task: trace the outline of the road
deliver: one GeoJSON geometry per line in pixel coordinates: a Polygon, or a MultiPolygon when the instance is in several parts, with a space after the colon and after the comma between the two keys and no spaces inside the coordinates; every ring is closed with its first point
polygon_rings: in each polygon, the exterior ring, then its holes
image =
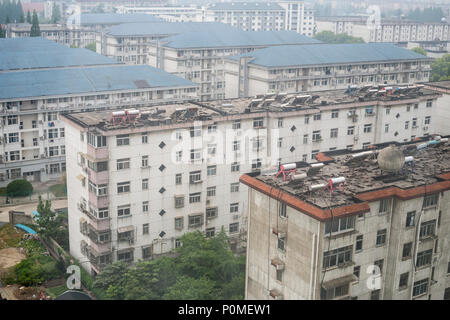
{"type": "MultiPolygon", "coordinates": [[[[32,211],[36,210],[38,202],[37,201],[34,203],[22,204],[9,206],[7,207],[1,207],[0,210],[0,222],[9,222],[9,216],[8,212],[12,210],[25,212],[25,214],[30,215],[32,211]]],[[[67,201],[66,199],[64,200],[55,200],[51,201],[52,209],[66,208],[67,206],[67,201]]]]}

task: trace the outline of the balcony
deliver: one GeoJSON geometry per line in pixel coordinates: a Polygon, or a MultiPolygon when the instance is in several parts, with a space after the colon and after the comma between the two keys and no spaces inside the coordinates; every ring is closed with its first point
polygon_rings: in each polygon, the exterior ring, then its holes
{"type": "Polygon", "coordinates": [[[100,148],[96,148],[88,144],[87,147],[87,155],[94,160],[104,160],[108,159],[109,155],[109,151],[108,148],[104,147],[100,148]]]}
{"type": "Polygon", "coordinates": [[[100,171],[102,172],[97,172],[89,168],[87,168],[88,173],[90,181],[98,185],[103,184],[108,184],[109,180],[109,174],[108,170],[100,171]]]}
{"type": "Polygon", "coordinates": [[[90,191],[89,194],[89,202],[97,208],[100,208],[109,207],[109,196],[107,195],[102,196],[98,196],[94,193],[90,191]]]}

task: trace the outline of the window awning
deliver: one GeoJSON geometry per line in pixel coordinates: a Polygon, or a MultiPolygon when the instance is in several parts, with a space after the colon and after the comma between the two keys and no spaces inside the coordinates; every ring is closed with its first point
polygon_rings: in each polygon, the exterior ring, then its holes
{"type": "Polygon", "coordinates": [[[127,226],[118,228],[118,233],[123,233],[131,231],[134,231],[134,226],[130,225],[131,226],[127,226]]]}
{"type": "Polygon", "coordinates": [[[342,285],[353,282],[357,280],[357,278],[355,275],[351,274],[343,277],[331,280],[323,283],[322,286],[323,288],[328,290],[329,289],[341,286],[342,285]]]}

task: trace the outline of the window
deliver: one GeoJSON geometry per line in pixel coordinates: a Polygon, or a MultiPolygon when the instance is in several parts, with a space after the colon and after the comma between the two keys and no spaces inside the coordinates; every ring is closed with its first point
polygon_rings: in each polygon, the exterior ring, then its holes
{"type": "Polygon", "coordinates": [[[276,270],[276,280],[282,282],[283,276],[283,271],[285,270],[276,270]]]}
{"type": "Polygon", "coordinates": [[[191,149],[190,152],[190,157],[192,161],[200,160],[201,158],[201,149],[191,149]]]}
{"type": "Polygon", "coordinates": [[[306,135],[303,135],[303,144],[307,144],[308,142],[308,134],[304,134],[306,135]]]}
{"type": "Polygon", "coordinates": [[[427,250],[420,252],[417,254],[416,267],[419,267],[431,264],[432,255],[433,251],[434,250],[431,249],[427,250]]]}
{"type": "Polygon", "coordinates": [[[236,223],[231,223],[229,226],[229,233],[235,233],[239,231],[239,224],[238,222],[236,223]]]}
{"type": "Polygon", "coordinates": [[[423,294],[423,293],[427,292],[428,286],[428,278],[414,282],[413,289],[413,297],[423,294]]]}
{"type": "Polygon", "coordinates": [[[230,213],[238,213],[239,209],[239,203],[234,203],[230,204],[230,213]]]}
{"type": "Polygon", "coordinates": [[[180,196],[175,196],[175,208],[179,208],[184,207],[184,196],[182,195],[180,196]]]}
{"type": "Polygon", "coordinates": [[[317,142],[321,140],[320,130],[316,131],[313,131],[312,140],[313,142],[317,142]]]}
{"type": "Polygon", "coordinates": [[[252,170],[256,170],[261,168],[262,164],[261,159],[255,159],[253,160],[252,161],[252,170]]]}
{"type": "Polygon", "coordinates": [[[149,234],[149,224],[147,223],[145,224],[143,224],[143,235],[145,235],[149,234]]]}
{"type": "Polygon", "coordinates": [[[120,135],[116,136],[116,142],[117,146],[129,145],[130,144],[130,140],[129,135],[120,135]]]}
{"type": "Polygon", "coordinates": [[[151,257],[151,247],[145,247],[143,248],[142,249],[142,257],[143,259],[147,259],[151,257]]]}
{"type": "Polygon", "coordinates": [[[376,244],[378,246],[384,245],[386,242],[386,238],[387,230],[385,229],[381,230],[380,229],[377,233],[376,244]]]}
{"type": "Polygon", "coordinates": [[[338,118],[339,114],[339,111],[337,110],[332,110],[331,114],[331,118],[335,119],[333,118],[338,118]]]}
{"type": "Polygon", "coordinates": [[[48,138],[51,139],[58,138],[58,129],[48,129],[48,138]]]}
{"type": "Polygon", "coordinates": [[[368,124],[364,125],[364,133],[370,133],[372,130],[372,124],[368,124]]]}
{"type": "Polygon", "coordinates": [[[197,203],[201,201],[201,193],[199,192],[197,193],[191,193],[189,196],[189,202],[192,203],[197,203]]]}
{"type": "Polygon", "coordinates": [[[193,137],[200,137],[202,134],[202,129],[200,128],[191,127],[190,130],[190,136],[193,137]]]}
{"type": "Polygon", "coordinates": [[[391,199],[383,199],[380,201],[379,212],[380,213],[385,213],[389,211],[391,202],[391,199]]]}
{"type": "Polygon", "coordinates": [[[207,197],[211,197],[216,196],[216,187],[214,186],[212,187],[208,187],[207,190],[207,197]]]}
{"type": "Polygon", "coordinates": [[[216,153],[217,145],[215,144],[208,144],[207,147],[207,151],[209,155],[215,155],[216,153]]]}
{"type": "Polygon", "coordinates": [[[128,181],[126,182],[118,183],[117,186],[117,193],[123,193],[130,192],[130,182],[128,181]]]}
{"type": "Polygon", "coordinates": [[[235,162],[231,164],[231,172],[239,172],[240,170],[240,164],[236,162],[235,162]]]}
{"type": "Polygon", "coordinates": [[[338,128],[334,128],[330,130],[330,138],[337,138],[338,136],[338,128]]]}
{"type": "Polygon", "coordinates": [[[321,113],[318,113],[313,115],[313,119],[314,121],[321,120],[321,113]]]}
{"type": "Polygon", "coordinates": [[[362,267],[358,266],[354,266],[353,273],[358,279],[360,276],[360,268],[362,267]]]}
{"type": "Polygon", "coordinates": [[[431,121],[431,117],[430,116],[426,116],[428,117],[425,117],[424,123],[425,125],[429,125],[431,121]]]}
{"type": "Polygon", "coordinates": [[[404,273],[400,275],[399,286],[399,290],[406,288],[408,284],[409,272],[405,272],[407,273],[404,273]]]}
{"type": "Polygon", "coordinates": [[[352,230],[354,228],[355,216],[347,216],[349,217],[337,218],[333,219],[325,222],[325,234],[330,234],[330,232],[339,232],[348,230],[352,230]]]}
{"type": "Polygon", "coordinates": [[[205,231],[205,236],[208,237],[214,237],[215,233],[215,228],[213,227],[211,228],[207,228],[205,231]]]}
{"type": "Polygon", "coordinates": [[[409,127],[409,121],[405,121],[405,129],[408,129],[409,127]]]}
{"type": "Polygon", "coordinates": [[[388,133],[389,131],[389,124],[385,124],[385,133],[388,133]]]}
{"type": "Polygon", "coordinates": [[[410,227],[415,225],[415,213],[417,212],[413,211],[410,211],[412,212],[408,212],[407,215],[406,219],[406,223],[405,227],[410,227]]]}
{"type": "Polygon", "coordinates": [[[278,249],[282,251],[285,251],[286,237],[284,236],[282,237],[278,237],[278,249]]]}
{"type": "Polygon", "coordinates": [[[190,184],[192,184],[197,183],[201,181],[201,171],[193,171],[195,172],[190,172],[190,178],[189,176],[190,184]]]}
{"type": "Polygon", "coordinates": [[[240,120],[237,120],[233,121],[232,125],[232,129],[236,130],[241,128],[241,122],[240,120]]]}
{"type": "Polygon", "coordinates": [[[264,122],[263,118],[255,118],[257,119],[253,119],[253,128],[263,128],[264,126],[264,122]]]}
{"type": "Polygon", "coordinates": [[[384,259],[379,259],[381,260],[376,260],[374,263],[374,265],[378,267],[379,269],[380,275],[383,271],[384,259]]]}
{"type": "Polygon", "coordinates": [[[352,246],[348,246],[333,250],[325,252],[324,251],[323,262],[323,268],[327,268],[340,265],[351,261],[352,256],[353,246],[351,245],[352,246]]]}
{"type": "Polygon", "coordinates": [[[117,170],[129,169],[130,167],[130,158],[126,158],[124,159],[118,159],[117,162],[117,170]]]}
{"type": "Polygon", "coordinates": [[[54,156],[58,156],[59,154],[59,147],[57,146],[52,146],[50,147],[49,148],[49,155],[50,157],[54,156]]]}
{"type": "Polygon", "coordinates": [[[216,175],[216,171],[217,169],[216,165],[212,166],[208,166],[207,169],[207,174],[208,176],[212,176],[216,175]]]}
{"type": "Polygon", "coordinates": [[[147,133],[142,133],[142,144],[147,144],[148,142],[148,137],[147,133]]]}
{"type": "Polygon", "coordinates": [[[429,236],[433,236],[435,232],[435,228],[436,220],[432,220],[425,222],[421,223],[420,230],[420,238],[429,237],[429,236]]]}
{"type": "Polygon", "coordinates": [[[125,205],[123,206],[119,206],[117,209],[117,215],[118,217],[122,217],[131,215],[130,209],[130,205],[125,205]]]}
{"type": "Polygon", "coordinates": [[[433,100],[427,100],[426,105],[426,107],[432,107],[433,100]]]}
{"type": "Polygon", "coordinates": [[[279,206],[279,213],[280,217],[286,218],[287,216],[286,205],[285,203],[281,203],[279,206]]]}
{"type": "Polygon", "coordinates": [[[239,192],[239,182],[235,183],[232,183],[230,186],[230,192],[239,192]]]}
{"type": "Polygon", "coordinates": [[[425,208],[436,206],[438,202],[438,195],[437,193],[432,195],[426,196],[424,197],[423,206],[425,208]]]}
{"type": "Polygon", "coordinates": [[[404,259],[409,258],[411,257],[412,247],[413,243],[411,242],[407,243],[405,243],[403,247],[402,254],[402,258],[404,259]]]}
{"type": "Polygon", "coordinates": [[[144,156],[142,156],[142,168],[147,168],[149,166],[148,163],[148,156],[146,155],[144,156]]]}
{"type": "Polygon", "coordinates": [[[180,173],[181,174],[176,174],[175,181],[176,185],[178,185],[182,184],[182,174],[180,173]]]}
{"type": "Polygon", "coordinates": [[[149,179],[147,178],[143,179],[142,180],[142,190],[148,190],[149,186],[149,179]]]}
{"type": "Polygon", "coordinates": [[[213,133],[217,131],[217,125],[215,122],[214,124],[208,125],[207,130],[208,133],[213,133]]]}
{"type": "Polygon", "coordinates": [[[123,252],[119,253],[118,251],[117,256],[117,260],[120,261],[132,261],[133,259],[133,252],[131,251],[126,251],[128,252],[123,252]]]}
{"type": "Polygon", "coordinates": [[[325,289],[322,286],[320,296],[321,294],[321,300],[330,300],[335,298],[342,297],[348,295],[349,291],[349,285],[347,282],[346,284],[338,286],[333,288],[325,289]]]}
{"type": "Polygon", "coordinates": [[[278,118],[278,125],[277,123],[278,127],[278,128],[282,128],[283,126],[283,118],[278,118]]]}
{"type": "Polygon", "coordinates": [[[195,227],[197,227],[202,225],[203,216],[201,215],[196,215],[192,216],[189,216],[188,219],[188,225],[190,228],[195,227]]]}
{"type": "Polygon", "coordinates": [[[148,201],[144,201],[142,204],[142,211],[144,212],[148,212],[149,210],[149,203],[148,201]]]}
{"type": "Polygon", "coordinates": [[[240,149],[240,141],[233,141],[233,143],[232,150],[235,151],[239,151],[240,149]]]}
{"type": "Polygon", "coordinates": [[[355,251],[359,251],[362,250],[363,244],[363,235],[358,235],[356,238],[356,240],[355,251]]]}
{"type": "Polygon", "coordinates": [[[380,290],[378,289],[379,290],[375,290],[371,291],[371,295],[370,300],[379,300],[380,298],[380,290]]]}
{"type": "Polygon", "coordinates": [[[178,217],[174,219],[175,227],[176,230],[182,230],[184,225],[184,217],[178,217]]]}
{"type": "Polygon", "coordinates": [[[412,126],[413,128],[417,127],[417,118],[413,118],[412,121],[412,126]]]}
{"type": "Polygon", "coordinates": [[[354,133],[354,131],[355,127],[353,126],[351,126],[347,128],[347,134],[349,135],[353,135],[354,133]]]}
{"type": "Polygon", "coordinates": [[[309,116],[305,116],[304,121],[305,124],[309,124],[309,116]]]}

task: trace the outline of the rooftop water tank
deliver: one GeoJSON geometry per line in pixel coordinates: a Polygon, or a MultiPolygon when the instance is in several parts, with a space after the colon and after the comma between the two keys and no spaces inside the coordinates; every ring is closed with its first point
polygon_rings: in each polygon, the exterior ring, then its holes
{"type": "Polygon", "coordinates": [[[401,150],[393,145],[391,145],[381,150],[378,155],[377,159],[380,169],[386,172],[392,172],[392,173],[400,171],[404,163],[405,158],[401,150]]]}

